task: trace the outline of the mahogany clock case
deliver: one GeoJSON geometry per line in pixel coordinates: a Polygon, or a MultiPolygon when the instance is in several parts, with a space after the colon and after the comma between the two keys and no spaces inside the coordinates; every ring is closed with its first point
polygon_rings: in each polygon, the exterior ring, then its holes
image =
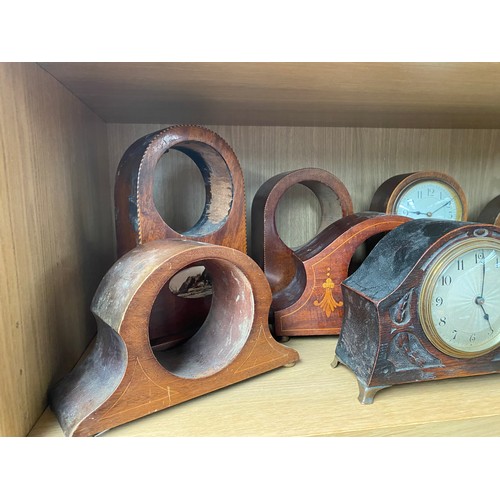
{"type": "Polygon", "coordinates": [[[372,212],[362,212],[346,216],[332,223],[306,245],[294,253],[295,273],[290,285],[274,294],[273,304],[274,318],[274,334],[279,337],[315,335],[339,335],[343,317],[343,302],[340,284],[348,276],[350,264],[354,254],[361,244],[376,235],[381,236],[411,219],[401,216],[372,212]]]}
{"type": "Polygon", "coordinates": [[[370,210],[396,214],[396,205],[401,195],[408,189],[419,182],[426,181],[438,182],[444,184],[450,188],[455,192],[460,205],[461,215],[458,220],[466,221],[468,217],[468,205],[466,196],[464,191],[458,182],[451,176],[442,172],[432,171],[420,171],[401,174],[392,177],[383,182],[377,189],[374,194],[370,206],[370,210]]]}
{"type": "Polygon", "coordinates": [[[95,344],[87,356],[61,381],[51,389],[49,396],[52,407],[66,435],[91,436],[130,421],[284,365],[293,364],[298,360],[298,352],[280,344],[272,337],[268,327],[268,312],[271,300],[271,292],[264,274],[251,258],[239,251],[222,246],[177,239],[169,239],[145,243],[135,248],[118,260],[102,280],[92,302],[92,311],[97,320],[98,330],[95,344]],[[213,275],[214,298],[207,319],[196,334],[177,347],[156,353],[152,350],[148,327],[152,308],[165,283],[183,267],[202,263],[213,275]]]}
{"type": "Polygon", "coordinates": [[[436,220],[413,220],[396,228],[385,236],[368,256],[359,269],[342,283],[344,306],[344,320],[335,353],[334,367],[340,362],[350,368],[357,377],[360,390],[359,398],[362,403],[371,403],[376,392],[383,388],[398,384],[486,374],[500,372],[500,352],[499,348],[480,356],[464,359],[444,354],[431,343],[424,332],[418,311],[418,303],[426,270],[443,251],[456,243],[469,239],[492,238],[500,241],[500,228],[486,224],[436,220]]]}

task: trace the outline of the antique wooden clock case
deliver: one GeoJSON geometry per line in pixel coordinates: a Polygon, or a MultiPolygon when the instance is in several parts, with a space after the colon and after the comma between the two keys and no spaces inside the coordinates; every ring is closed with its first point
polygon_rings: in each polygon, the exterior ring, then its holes
{"type": "Polygon", "coordinates": [[[468,209],[466,196],[462,188],[454,178],[442,172],[428,171],[415,172],[396,175],[388,179],[380,185],[374,194],[370,206],[370,210],[400,215],[411,218],[417,219],[421,218],[426,219],[433,218],[452,220],[467,221],[468,209]]]}
{"type": "Polygon", "coordinates": [[[452,221],[424,220],[413,220],[396,228],[385,236],[372,251],[357,271],[343,282],[344,319],[332,366],[342,363],[351,369],[358,379],[359,399],[362,403],[371,403],[376,392],[393,385],[494,373],[500,372],[500,303],[500,229],[493,225],[452,221]],[[449,311],[454,314],[465,307],[465,318],[458,320],[444,315],[440,318],[428,313],[443,305],[442,298],[432,295],[432,286],[423,287],[432,280],[441,279],[443,286],[455,287],[455,293],[450,295],[449,311]],[[490,339],[477,349],[472,345],[477,331],[466,322],[471,313],[479,319],[482,336],[490,339]],[[437,343],[435,334],[431,335],[431,328],[439,332],[447,323],[452,327],[445,342],[437,343]],[[452,284],[452,279],[444,274],[445,262],[448,270],[456,267],[456,273],[470,273],[452,284]],[[453,348],[452,341],[454,330],[459,330],[463,340],[458,349],[453,348]],[[483,276],[487,268],[488,290],[483,293],[478,284],[483,276]],[[473,272],[475,285],[472,289],[465,284],[473,272]],[[483,248],[490,248],[487,267],[481,260],[486,261],[483,248]],[[464,266],[464,254],[469,256],[464,266]],[[462,250],[463,244],[471,248],[462,250]]]}

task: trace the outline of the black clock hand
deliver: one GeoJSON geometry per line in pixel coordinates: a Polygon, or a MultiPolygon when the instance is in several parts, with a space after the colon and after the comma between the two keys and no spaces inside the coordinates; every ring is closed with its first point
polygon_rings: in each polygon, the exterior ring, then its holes
{"type": "Polygon", "coordinates": [[[476,297],[475,301],[481,308],[484,315],[484,319],[488,322],[489,327],[492,333],[494,332],[489,319],[489,315],[486,312],[484,308],[484,301],[485,301],[483,296],[484,292],[485,274],[485,261],[484,252],[483,250],[482,268],[481,291],[480,297],[476,297]]]}
{"type": "Polygon", "coordinates": [[[409,215],[410,214],[415,214],[419,215],[424,214],[424,212],[416,211],[412,211],[408,209],[408,208],[402,205],[401,204],[401,208],[407,211],[409,215]]]}
{"type": "Polygon", "coordinates": [[[447,205],[451,203],[451,200],[448,200],[447,202],[438,208],[433,212],[428,212],[427,216],[428,215],[430,217],[438,211],[445,207],[447,205]]]}
{"type": "Polygon", "coordinates": [[[483,305],[481,304],[479,304],[484,314],[484,318],[488,323],[490,329],[493,334],[494,331],[492,327],[489,319],[489,315],[486,312],[483,305]]]}
{"type": "Polygon", "coordinates": [[[484,293],[485,272],[485,259],[484,252],[483,250],[482,268],[482,277],[481,292],[480,296],[483,297],[484,293]]]}

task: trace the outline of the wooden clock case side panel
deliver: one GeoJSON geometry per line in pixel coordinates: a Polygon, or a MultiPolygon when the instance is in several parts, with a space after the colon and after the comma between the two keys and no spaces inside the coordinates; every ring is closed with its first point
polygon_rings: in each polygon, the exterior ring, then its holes
{"type": "Polygon", "coordinates": [[[341,331],[335,350],[335,356],[345,365],[353,371],[358,379],[366,386],[370,386],[374,369],[378,360],[379,332],[379,324],[376,304],[354,290],[342,283],[341,287],[344,300],[344,313],[341,331]]]}
{"type": "Polygon", "coordinates": [[[137,140],[126,150],[121,159],[116,172],[115,179],[114,193],[115,213],[115,223],[117,243],[117,257],[119,258],[136,246],[141,243],[140,234],[139,208],[138,197],[138,183],[139,171],[137,167],[140,163],[151,139],[158,133],[154,132],[137,140]]]}
{"type": "Polygon", "coordinates": [[[392,213],[392,206],[389,207],[389,200],[394,191],[403,180],[412,173],[406,173],[398,175],[392,177],[383,182],[377,189],[374,194],[372,198],[369,210],[372,211],[387,213],[392,213]]]}
{"type": "Polygon", "coordinates": [[[489,202],[487,204],[483,209],[478,217],[478,221],[483,223],[492,224],[497,225],[495,226],[500,226],[500,195],[498,195],[489,202]]]}
{"type": "Polygon", "coordinates": [[[127,349],[121,337],[108,325],[98,317],[96,317],[98,327],[95,342],[89,354],[85,356],[67,376],[50,388],[48,395],[48,402],[66,436],[71,436],[85,419],[103,405],[119,386],[123,379],[127,368],[127,349]]]}
{"type": "Polygon", "coordinates": [[[278,234],[275,217],[275,210],[283,193],[275,191],[277,185],[292,172],[285,172],[275,176],[263,183],[254,196],[251,211],[252,220],[251,229],[251,255],[263,270],[270,284],[273,295],[283,288],[282,282],[289,284],[296,272],[296,267],[299,263],[293,250],[282,241],[278,234]]]}

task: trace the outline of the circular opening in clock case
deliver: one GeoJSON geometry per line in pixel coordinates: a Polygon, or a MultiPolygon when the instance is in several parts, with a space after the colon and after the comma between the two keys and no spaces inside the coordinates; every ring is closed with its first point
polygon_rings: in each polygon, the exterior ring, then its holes
{"type": "Polygon", "coordinates": [[[251,284],[243,272],[235,265],[222,259],[208,259],[190,264],[190,269],[204,269],[203,274],[205,278],[200,286],[186,287],[185,293],[201,294],[203,289],[209,288],[212,295],[211,305],[205,320],[196,333],[183,343],[165,351],[153,351],[156,358],[164,368],[176,376],[191,379],[205,377],[220,371],[230,364],[243,348],[249,336],[254,318],[254,299],[251,284]]]}

